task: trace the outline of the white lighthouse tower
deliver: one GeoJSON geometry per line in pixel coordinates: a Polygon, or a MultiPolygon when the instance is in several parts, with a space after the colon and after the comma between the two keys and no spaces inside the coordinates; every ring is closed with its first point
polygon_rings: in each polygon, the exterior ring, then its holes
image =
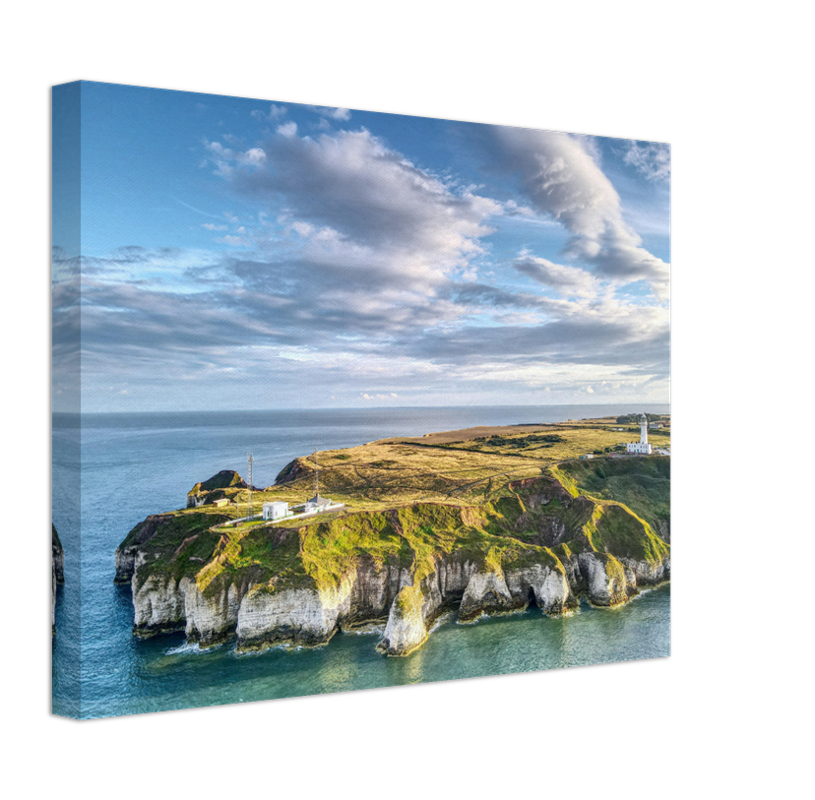
{"type": "Polygon", "coordinates": [[[644,454],[648,455],[652,454],[652,445],[648,441],[648,427],[647,416],[643,413],[641,416],[641,437],[640,442],[628,443],[627,446],[627,453],[644,454]]]}

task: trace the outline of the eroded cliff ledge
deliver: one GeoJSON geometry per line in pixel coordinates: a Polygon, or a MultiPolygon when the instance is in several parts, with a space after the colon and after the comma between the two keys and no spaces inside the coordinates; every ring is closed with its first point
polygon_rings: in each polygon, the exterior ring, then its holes
{"type": "Polygon", "coordinates": [[[56,529],[53,523],[52,524],[52,600],[51,604],[52,616],[52,635],[55,635],[55,618],[56,596],[56,588],[58,584],[64,584],[64,551],[56,529]]]}
{"type": "Polygon", "coordinates": [[[134,633],[141,636],[184,629],[188,640],[208,646],[235,638],[239,652],[279,645],[312,646],[326,644],[337,631],[373,623],[386,625],[377,649],[386,655],[406,655],[422,645],[435,619],[447,611],[456,612],[459,622],[473,621],[483,614],[512,613],[534,606],[550,617],[570,613],[582,597],[598,607],[624,603],[642,588],[670,578],[670,547],[643,517],[617,501],[580,491],[568,469],[553,467],[538,477],[507,483],[490,501],[478,506],[441,502],[419,502],[384,510],[348,512],[302,524],[245,526],[239,529],[219,527],[227,518],[210,506],[150,517],[131,531],[116,552],[116,582],[130,582],[134,607],[134,633]]]}

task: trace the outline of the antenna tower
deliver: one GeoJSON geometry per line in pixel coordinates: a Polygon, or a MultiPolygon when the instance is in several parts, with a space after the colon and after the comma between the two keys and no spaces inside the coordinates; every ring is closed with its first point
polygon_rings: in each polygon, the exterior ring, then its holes
{"type": "Polygon", "coordinates": [[[314,485],[315,487],[315,498],[319,497],[319,490],[318,477],[319,471],[317,450],[314,451],[315,471],[314,485]]]}
{"type": "Polygon", "coordinates": [[[253,478],[252,474],[253,462],[253,454],[251,451],[247,453],[247,466],[249,493],[249,515],[251,518],[253,511],[252,498],[253,478]]]}

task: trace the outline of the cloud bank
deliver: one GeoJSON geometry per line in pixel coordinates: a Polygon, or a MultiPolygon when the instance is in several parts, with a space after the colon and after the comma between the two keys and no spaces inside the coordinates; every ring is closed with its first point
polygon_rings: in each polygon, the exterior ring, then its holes
{"type": "MultiPolygon", "coordinates": [[[[274,129],[248,147],[235,146],[246,138],[227,135],[205,141],[205,155],[214,185],[223,188],[223,213],[215,222],[197,223],[212,245],[197,248],[129,246],[81,261],[83,374],[103,399],[106,391],[148,406],[168,386],[188,385],[198,408],[234,405],[241,389],[257,407],[334,404],[408,403],[434,404],[454,396],[463,402],[538,402],[545,396],[569,402],[581,395],[667,399],[669,329],[666,303],[669,265],[648,251],[625,219],[621,197],[601,167],[600,151],[591,139],[564,134],[482,126],[481,144],[470,154],[474,170],[484,164],[481,183],[430,166],[395,149],[382,137],[363,127],[306,135],[288,108],[274,105],[252,117],[274,129]],[[569,236],[557,259],[541,254],[546,240],[502,240],[502,220],[537,217],[555,221],[569,236]],[[489,182],[495,173],[518,188],[511,200],[489,182]],[[637,292],[638,281],[651,290],[637,292]]],[[[654,180],[665,180],[661,153],[634,142],[621,159],[654,180]]],[[[316,110],[336,122],[347,122],[351,115],[343,109],[316,110]]],[[[55,320],[55,342],[76,333],[55,320]]]]}
{"type": "Polygon", "coordinates": [[[646,250],[639,235],[627,225],[624,219],[619,195],[598,164],[598,155],[589,138],[567,134],[515,128],[491,127],[486,137],[492,168],[508,171],[517,176],[520,189],[539,213],[550,216],[561,223],[572,235],[564,255],[592,265],[599,276],[626,282],[645,278],[660,299],[667,299],[669,276],[669,265],[646,250]]]}

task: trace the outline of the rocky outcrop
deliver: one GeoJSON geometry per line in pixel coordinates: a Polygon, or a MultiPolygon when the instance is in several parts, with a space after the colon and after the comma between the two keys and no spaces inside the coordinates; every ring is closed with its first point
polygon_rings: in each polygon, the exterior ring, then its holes
{"type": "Polygon", "coordinates": [[[547,565],[533,565],[522,569],[509,571],[507,585],[517,608],[524,597],[531,598],[544,614],[551,616],[559,616],[569,612],[577,607],[576,590],[569,582],[566,570],[547,565]]]}
{"type": "Polygon", "coordinates": [[[377,651],[390,656],[404,656],[422,646],[440,615],[453,611],[460,623],[473,622],[481,616],[519,612],[533,606],[549,617],[572,613],[582,599],[603,608],[624,603],[646,585],[655,585],[670,578],[670,549],[643,520],[617,501],[599,501],[568,489],[552,476],[510,484],[511,493],[487,508],[425,502],[380,512],[359,512],[295,528],[267,526],[220,529],[216,512],[201,510],[149,517],[129,534],[116,553],[116,582],[130,581],[134,607],[134,633],[143,636],[184,629],[188,640],[208,647],[235,638],[239,652],[275,646],[321,646],[338,632],[374,623],[385,625],[377,651]]]}
{"type": "Polygon", "coordinates": [[[115,584],[130,584],[134,613],[134,634],[145,636],[186,629],[191,640],[197,642],[199,638],[216,639],[216,631],[235,625],[227,610],[235,603],[219,602],[208,595],[206,602],[188,590],[196,586],[194,576],[211,556],[220,536],[211,531],[211,526],[224,522],[228,518],[220,513],[196,513],[151,515],[132,529],[115,553],[115,584]],[[206,631],[202,637],[199,631],[206,631]]]}
{"type": "Polygon", "coordinates": [[[626,602],[636,589],[636,583],[633,573],[628,569],[628,574],[620,561],[613,556],[603,553],[590,552],[580,554],[578,560],[581,574],[585,579],[589,601],[595,605],[602,606],[613,606],[626,602]]]}
{"type": "Polygon", "coordinates": [[[428,622],[438,608],[434,598],[426,597],[419,587],[407,586],[402,589],[392,605],[383,638],[377,645],[377,650],[383,654],[404,656],[421,646],[428,637],[428,622]]]}
{"type": "Polygon", "coordinates": [[[172,520],[172,515],[165,514],[151,515],[133,529],[123,543],[117,549],[114,556],[115,570],[114,582],[118,584],[127,584],[131,582],[135,569],[137,557],[147,543],[151,541],[162,527],[172,520]]]}
{"type": "Polygon", "coordinates": [[[564,570],[538,564],[515,570],[480,570],[475,562],[452,564],[442,561],[435,572],[416,587],[407,585],[400,592],[391,608],[386,629],[377,649],[386,655],[407,655],[424,643],[433,622],[447,608],[455,608],[459,622],[470,622],[481,616],[519,612],[534,604],[546,615],[559,616],[571,611],[579,605],[564,570]],[[451,582],[450,573],[460,578],[451,582]]]}
{"type": "MultiPolygon", "coordinates": [[[[187,495],[186,507],[199,507],[213,503],[217,500],[233,497],[240,490],[250,488],[244,479],[234,470],[222,470],[205,481],[196,483],[187,495]]],[[[250,487],[255,489],[258,487],[250,487]]]]}
{"type": "Polygon", "coordinates": [[[173,578],[159,573],[150,575],[141,583],[137,574],[133,577],[134,633],[141,636],[148,636],[185,629],[185,587],[173,578]]]}
{"type": "Polygon", "coordinates": [[[64,551],[55,527],[52,522],[52,579],[51,583],[52,591],[52,600],[51,604],[52,616],[52,635],[55,635],[55,614],[57,587],[58,584],[64,584],[64,551]]]}
{"type": "Polygon", "coordinates": [[[305,476],[310,477],[313,473],[313,465],[306,463],[304,459],[300,458],[296,458],[287,464],[277,475],[275,481],[275,485],[285,484],[294,482],[305,476]]]}
{"type": "Polygon", "coordinates": [[[407,655],[424,643],[435,620],[448,609],[456,611],[459,622],[470,622],[481,616],[519,612],[534,604],[546,616],[560,616],[576,609],[580,593],[596,606],[611,606],[623,603],[636,593],[638,584],[654,584],[669,578],[668,565],[657,568],[645,563],[620,560],[608,554],[591,552],[577,556],[571,570],[550,565],[536,564],[517,569],[483,571],[476,563],[441,559],[433,572],[414,587],[408,570],[394,566],[377,567],[369,560],[344,578],[336,588],[319,590],[314,585],[280,590],[261,584],[242,586],[233,583],[202,593],[195,581],[151,574],[141,583],[138,566],[133,578],[134,632],[141,637],[184,629],[188,640],[208,647],[236,637],[238,651],[257,650],[276,645],[309,646],[325,645],[337,631],[387,619],[385,631],[376,649],[387,655],[407,655]]]}
{"type": "Polygon", "coordinates": [[[341,615],[347,615],[350,605],[350,585],[346,584],[340,592],[322,593],[310,588],[302,588],[269,593],[264,587],[257,587],[248,594],[239,611],[237,628],[238,648],[244,651],[261,649],[278,644],[297,646],[313,646],[327,643],[338,629],[338,622],[341,615]]]}
{"type": "Polygon", "coordinates": [[[633,573],[637,586],[650,586],[657,585],[670,579],[670,558],[667,556],[659,562],[650,562],[643,560],[637,560],[624,556],[620,556],[619,561],[623,564],[625,568],[633,573]]]}
{"type": "Polygon", "coordinates": [[[184,577],[180,581],[158,574],[151,574],[143,579],[139,569],[146,561],[138,557],[133,577],[134,633],[143,637],[183,629],[189,642],[212,646],[236,636],[239,651],[251,651],[275,645],[312,646],[326,643],[340,628],[351,629],[361,625],[384,620],[401,586],[409,580],[409,571],[395,567],[377,568],[370,562],[342,580],[337,588],[318,590],[313,586],[279,590],[264,584],[239,585],[232,583],[202,592],[194,579],[184,577]]]}

